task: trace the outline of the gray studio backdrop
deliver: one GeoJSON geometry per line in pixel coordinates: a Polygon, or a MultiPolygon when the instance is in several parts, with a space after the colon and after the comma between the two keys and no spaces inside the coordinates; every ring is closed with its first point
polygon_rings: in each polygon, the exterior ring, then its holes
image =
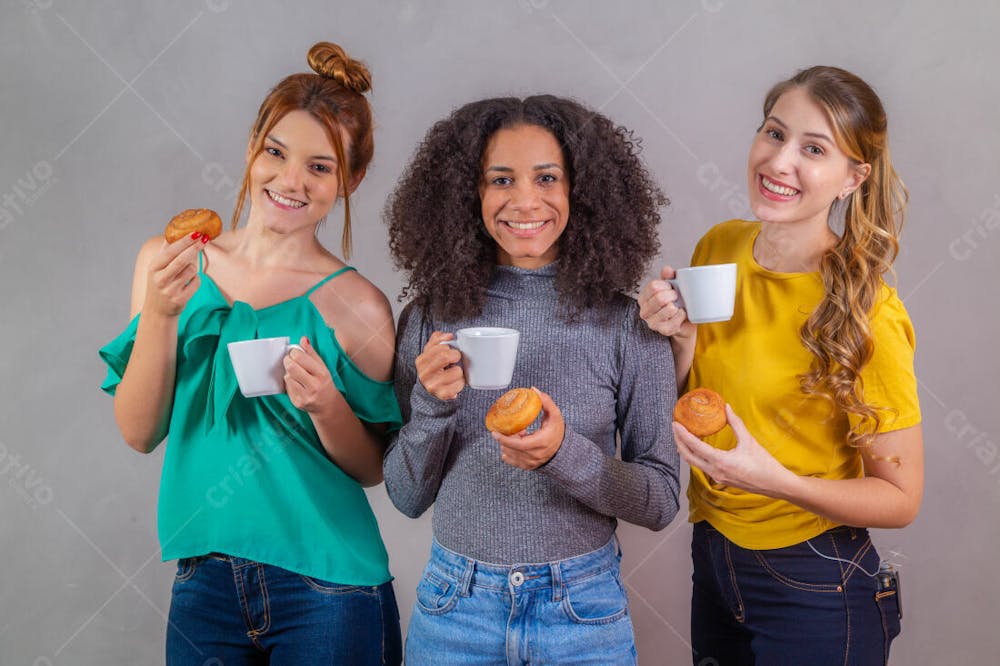
{"type": "MultiPolygon", "coordinates": [[[[639,133],[649,166],[673,201],[662,221],[663,260],[684,266],[698,237],[716,222],[747,213],[744,170],[747,151],[767,86],[804,66],[823,62],[851,68],[875,85],[889,107],[893,155],[911,191],[911,210],[898,265],[898,285],[918,332],[917,365],[926,439],[927,485],[921,516],[906,530],[877,532],[877,544],[902,570],[904,629],[892,652],[895,666],[997,663],[995,554],[1000,548],[1000,411],[996,407],[996,258],[1000,241],[997,116],[1000,9],[992,2],[741,2],[722,0],[611,3],[528,0],[369,3],[196,0],[77,3],[64,0],[4,0],[0,14],[0,114],[4,144],[0,161],[0,560],[0,665],[9,666],[161,664],[173,565],[159,562],[154,512],[162,452],[142,456],[125,447],[113,421],[111,400],[97,390],[104,372],[95,350],[125,326],[135,251],[175,212],[188,206],[232,210],[250,123],[265,92],[284,75],[305,69],[306,49],[318,39],[336,40],[372,67],[377,125],[375,163],[354,198],[356,266],[395,300],[402,282],[390,263],[380,211],[403,166],[429,125],[457,105],[479,97],[545,91],[577,97],[639,133]]],[[[690,530],[684,508],[678,520],[658,534],[623,524],[624,569],[642,664],[689,664],[690,530]]],[[[394,511],[381,486],[369,492],[390,553],[405,628],[430,540],[430,515],[414,521],[394,511]]],[[[332,248],[340,245],[335,214],[321,234],[332,248]]]]}

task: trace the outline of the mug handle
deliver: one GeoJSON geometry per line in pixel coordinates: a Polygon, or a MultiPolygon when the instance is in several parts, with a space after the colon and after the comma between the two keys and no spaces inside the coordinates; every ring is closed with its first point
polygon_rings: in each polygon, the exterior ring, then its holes
{"type": "Polygon", "coordinates": [[[305,352],[304,348],[298,344],[294,343],[289,343],[286,347],[285,352],[285,356],[293,350],[297,350],[305,352]]]}
{"type": "Polygon", "coordinates": [[[684,301],[676,278],[672,278],[664,280],[668,283],[671,284],[672,288],[677,292],[677,299],[674,304],[678,308],[685,308],[684,301]]]}

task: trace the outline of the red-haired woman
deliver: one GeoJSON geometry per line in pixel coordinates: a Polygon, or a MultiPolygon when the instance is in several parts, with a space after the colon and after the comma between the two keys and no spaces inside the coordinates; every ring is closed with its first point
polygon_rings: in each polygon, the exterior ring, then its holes
{"type": "Polygon", "coordinates": [[[688,494],[694,527],[692,633],[694,664],[754,664],[867,665],[884,663],[899,628],[898,581],[890,566],[884,566],[864,528],[900,528],[915,519],[923,487],[922,431],[913,365],[914,333],[901,299],[882,279],[896,256],[906,192],[889,158],[886,115],[874,90],[855,75],[833,67],[812,67],[775,86],[766,97],[762,122],[750,149],[748,176],[751,207],[759,222],[733,220],[716,226],[699,241],[691,264],[738,264],[737,303],[731,321],[694,326],[676,305],[676,294],[663,279],[649,283],[640,296],[643,317],[651,328],[672,338],[678,381],[719,391],[729,403],[727,429],[702,441],[675,422],[677,446],[692,468],[688,494]]]}
{"type": "Polygon", "coordinates": [[[103,388],[114,395],[115,418],[128,445],[141,452],[151,452],[168,434],[157,515],[163,560],[178,559],[167,633],[167,663],[286,664],[398,664],[401,658],[399,622],[384,545],[362,487],[381,482],[385,431],[399,427],[400,417],[390,381],[394,339],[391,309],[381,291],[320,244],[316,230],[340,198],[344,200],[345,222],[342,248],[345,259],[350,251],[349,196],[363,178],[373,152],[371,110],[363,94],[371,85],[367,69],[332,43],[317,43],[308,54],[313,73],[294,74],[281,81],[264,100],[250,135],[246,172],[230,230],[208,244],[206,237],[191,237],[168,244],[156,236],[139,250],[132,293],[132,324],[100,352],[110,368],[103,388]],[[284,357],[286,393],[250,398],[240,395],[226,345],[231,341],[284,336],[302,345],[284,357]],[[236,225],[247,202],[249,211],[245,226],[236,225]]]}

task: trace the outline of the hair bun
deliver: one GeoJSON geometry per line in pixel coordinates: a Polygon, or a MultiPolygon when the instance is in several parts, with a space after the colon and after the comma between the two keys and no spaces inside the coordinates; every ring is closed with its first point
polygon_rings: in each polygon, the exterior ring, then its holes
{"type": "Polygon", "coordinates": [[[364,93],[371,89],[371,75],[365,64],[348,56],[340,45],[329,42],[318,42],[308,52],[307,61],[312,70],[322,77],[334,79],[343,86],[358,93],[364,93]]]}

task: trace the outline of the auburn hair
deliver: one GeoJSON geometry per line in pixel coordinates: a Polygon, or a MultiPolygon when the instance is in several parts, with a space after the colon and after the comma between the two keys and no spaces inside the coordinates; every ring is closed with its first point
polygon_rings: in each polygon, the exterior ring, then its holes
{"type": "Polygon", "coordinates": [[[356,176],[365,172],[372,158],[374,150],[372,115],[369,104],[363,93],[371,89],[371,76],[365,64],[349,57],[340,45],[328,42],[319,42],[310,48],[306,59],[314,73],[299,73],[288,76],[276,85],[263,100],[250,133],[250,152],[231,223],[233,230],[237,227],[249,193],[251,168],[254,161],[263,151],[266,138],[276,124],[288,113],[298,110],[306,111],[322,125],[335,152],[344,202],[344,224],[342,236],[342,251],[345,258],[349,258],[351,251],[350,186],[356,176]]]}

